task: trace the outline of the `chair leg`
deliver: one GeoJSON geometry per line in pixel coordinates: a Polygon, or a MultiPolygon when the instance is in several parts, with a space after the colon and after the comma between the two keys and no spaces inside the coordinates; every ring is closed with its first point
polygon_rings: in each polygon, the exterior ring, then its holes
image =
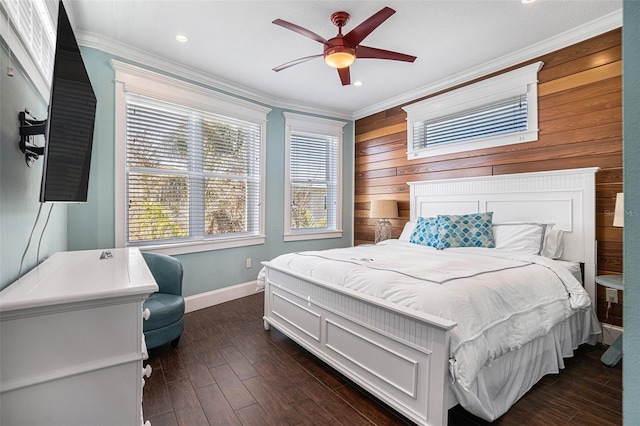
{"type": "Polygon", "coordinates": [[[180,336],[175,339],[171,341],[171,346],[172,348],[176,348],[178,345],[180,338],[180,336]]]}

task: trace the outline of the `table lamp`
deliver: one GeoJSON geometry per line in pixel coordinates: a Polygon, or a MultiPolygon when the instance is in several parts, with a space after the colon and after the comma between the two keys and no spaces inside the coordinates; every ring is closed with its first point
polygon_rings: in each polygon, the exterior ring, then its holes
{"type": "Polygon", "coordinates": [[[615,206],[613,226],[616,227],[624,227],[624,197],[623,193],[617,193],[616,198],[616,202],[615,206]]]}
{"type": "Polygon", "coordinates": [[[375,243],[391,238],[392,234],[392,226],[388,218],[398,218],[398,210],[397,201],[393,200],[371,200],[370,218],[377,218],[378,220],[376,224],[375,235],[375,243]]]}

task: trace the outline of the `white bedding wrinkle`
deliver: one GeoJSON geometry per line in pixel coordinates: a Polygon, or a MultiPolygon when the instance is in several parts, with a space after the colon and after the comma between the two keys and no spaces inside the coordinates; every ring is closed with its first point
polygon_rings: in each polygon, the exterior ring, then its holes
{"type": "Polygon", "coordinates": [[[567,269],[545,257],[484,248],[456,248],[441,250],[397,240],[388,240],[373,246],[364,246],[280,255],[270,263],[310,277],[326,281],[395,303],[454,321],[458,324],[452,331],[450,352],[453,380],[465,389],[471,389],[481,368],[496,358],[548,333],[555,325],[565,320],[577,311],[589,309],[591,302],[585,290],[567,269]]]}

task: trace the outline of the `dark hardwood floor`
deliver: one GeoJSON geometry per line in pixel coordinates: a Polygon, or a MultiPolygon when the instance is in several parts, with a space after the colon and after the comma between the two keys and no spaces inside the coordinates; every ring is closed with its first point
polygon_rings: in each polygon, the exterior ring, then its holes
{"type": "MultiPolygon", "coordinates": [[[[150,420],[153,426],[176,425],[404,425],[412,424],[362,391],[273,328],[268,332],[263,330],[262,311],[262,293],[187,314],[184,334],[177,349],[173,349],[168,345],[151,350],[149,361],[154,371],[144,387],[143,407],[145,420],[150,420]]],[[[582,345],[571,359],[566,360],[566,368],[558,375],[546,376],[504,415],[493,423],[500,425],[622,425],[622,363],[611,369],[601,364],[599,358],[607,347],[582,345]]],[[[449,425],[483,425],[488,423],[471,415],[459,406],[449,411],[449,425]]]]}

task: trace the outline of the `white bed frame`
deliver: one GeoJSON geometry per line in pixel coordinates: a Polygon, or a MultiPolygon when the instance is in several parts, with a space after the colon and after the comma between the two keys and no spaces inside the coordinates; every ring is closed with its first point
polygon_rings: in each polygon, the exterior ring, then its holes
{"type": "MultiPolygon", "coordinates": [[[[456,326],[454,322],[394,304],[342,287],[290,272],[266,262],[264,327],[268,329],[273,326],[381,400],[420,425],[446,425],[448,412],[457,402],[448,384],[450,330],[456,326]]],[[[565,229],[565,246],[562,259],[584,263],[584,285],[591,298],[595,300],[596,249],[595,230],[595,174],[599,168],[569,170],[418,182],[410,182],[411,220],[424,216],[492,211],[494,223],[510,221],[540,221],[556,223],[555,228],[565,229]]]]}

